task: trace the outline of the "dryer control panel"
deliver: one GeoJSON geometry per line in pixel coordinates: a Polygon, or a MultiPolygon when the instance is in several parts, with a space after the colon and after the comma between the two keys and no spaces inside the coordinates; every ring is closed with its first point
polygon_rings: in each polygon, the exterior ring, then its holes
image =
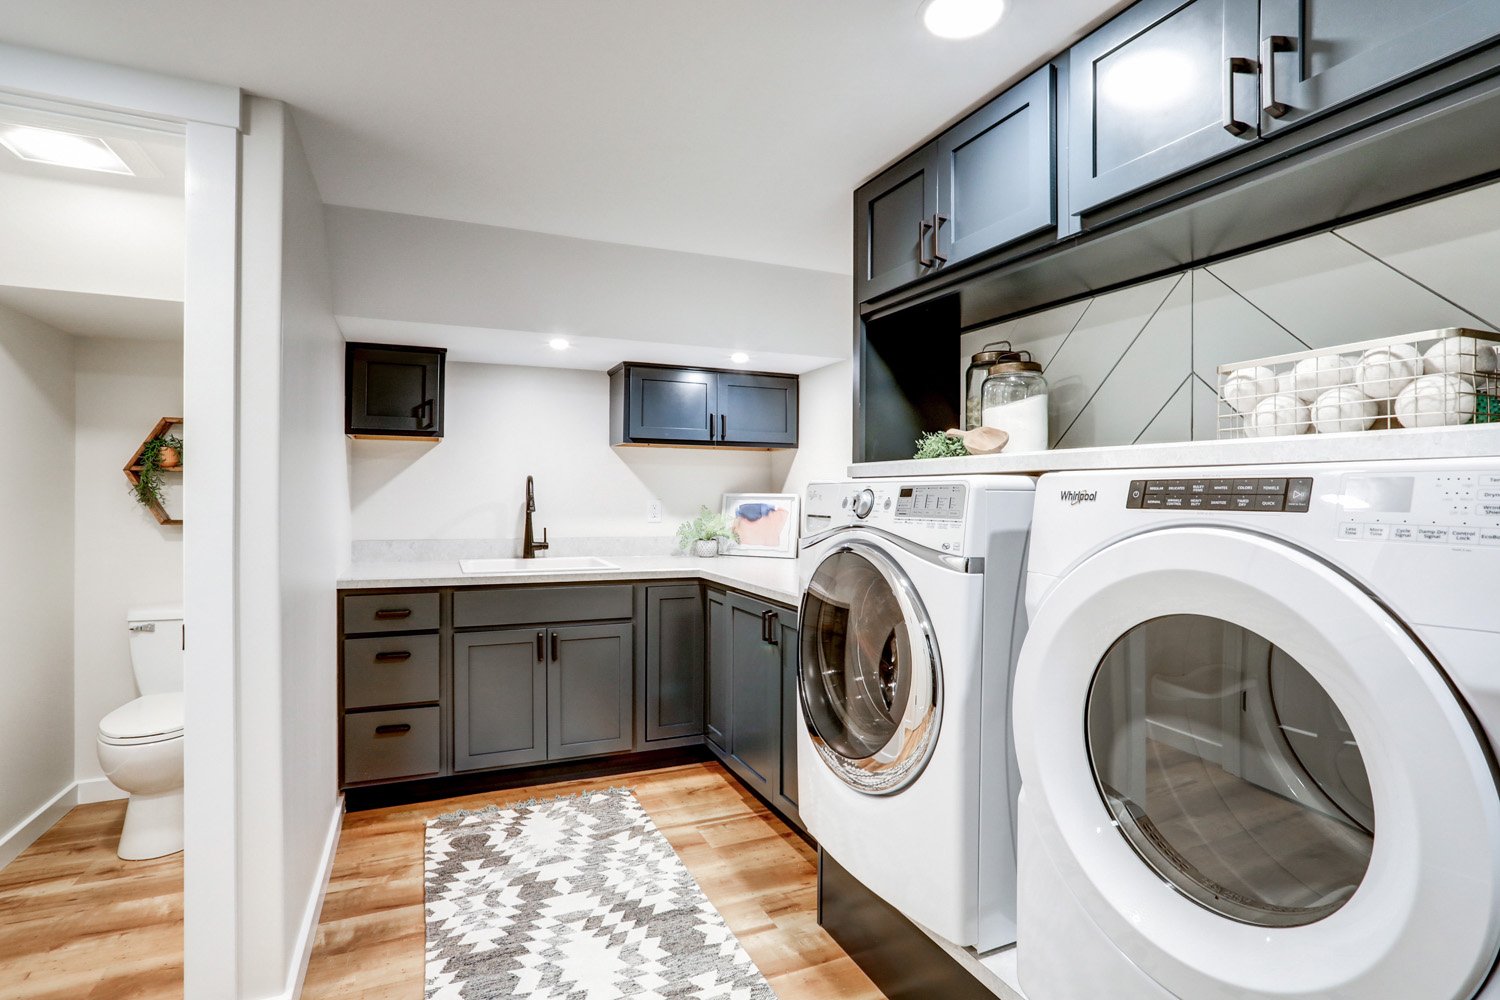
{"type": "Polygon", "coordinates": [[[839,527],[866,527],[898,536],[940,552],[957,553],[963,548],[969,503],[969,487],[963,482],[866,480],[843,483],[813,483],[807,488],[804,518],[804,537],[814,536],[839,527]]]}
{"type": "Polygon", "coordinates": [[[1456,546],[1500,546],[1500,474],[1453,472],[1427,475],[1379,474],[1353,474],[1343,477],[1336,499],[1338,511],[1337,537],[1350,540],[1360,539],[1456,546]]]}

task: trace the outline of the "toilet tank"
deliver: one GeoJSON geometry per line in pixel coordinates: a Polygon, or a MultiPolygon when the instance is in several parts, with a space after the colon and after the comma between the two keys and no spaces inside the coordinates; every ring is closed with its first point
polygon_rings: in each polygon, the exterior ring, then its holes
{"type": "Polygon", "coordinates": [[[183,650],[184,646],[183,615],[181,607],[152,607],[132,609],[127,613],[131,661],[140,695],[148,695],[183,691],[183,650]]]}

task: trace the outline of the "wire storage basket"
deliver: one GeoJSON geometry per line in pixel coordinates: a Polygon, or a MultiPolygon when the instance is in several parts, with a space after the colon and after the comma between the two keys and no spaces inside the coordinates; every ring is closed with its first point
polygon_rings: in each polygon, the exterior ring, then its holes
{"type": "Polygon", "coordinates": [[[1461,328],[1445,328],[1219,366],[1218,371],[1218,437],[1223,438],[1262,437],[1500,422],[1500,334],[1461,328]]]}

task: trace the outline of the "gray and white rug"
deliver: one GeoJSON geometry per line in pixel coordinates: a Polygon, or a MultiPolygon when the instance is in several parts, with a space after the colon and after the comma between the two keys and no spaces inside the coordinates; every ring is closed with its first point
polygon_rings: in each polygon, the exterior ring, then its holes
{"type": "Polygon", "coordinates": [[[773,1000],[775,994],[629,789],[443,816],[426,824],[426,1000],[490,1000],[494,998],[535,998],[539,1000],[655,1000],[773,1000]]]}

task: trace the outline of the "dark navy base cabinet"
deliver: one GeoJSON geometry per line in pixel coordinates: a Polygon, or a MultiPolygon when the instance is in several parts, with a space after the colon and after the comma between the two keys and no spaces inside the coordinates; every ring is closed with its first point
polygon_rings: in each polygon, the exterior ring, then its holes
{"type": "Polygon", "coordinates": [[[610,371],[611,445],[672,445],[709,447],[796,448],[798,440],[798,377],[793,375],[711,369],[688,369],[627,362],[610,371]]]}

